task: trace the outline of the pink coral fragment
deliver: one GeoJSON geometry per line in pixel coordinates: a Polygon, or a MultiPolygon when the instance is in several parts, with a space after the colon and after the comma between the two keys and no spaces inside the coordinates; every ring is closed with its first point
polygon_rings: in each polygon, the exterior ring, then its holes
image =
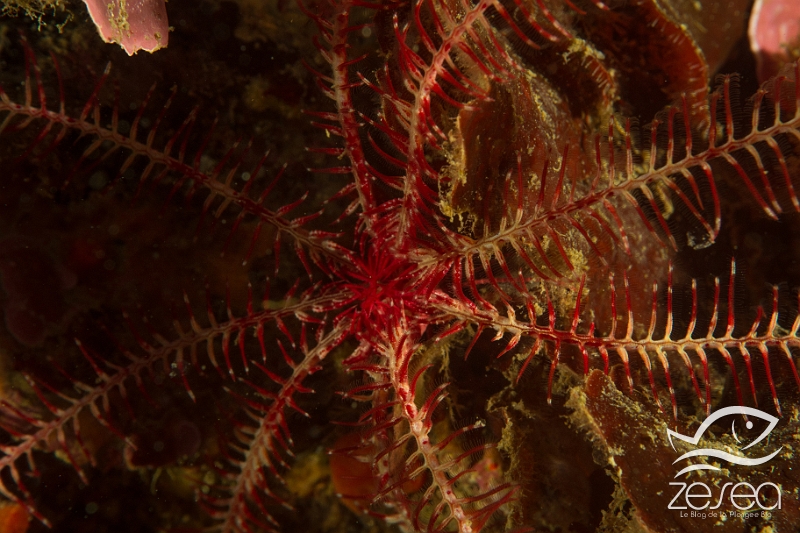
{"type": "Polygon", "coordinates": [[[87,6],[91,17],[104,41],[116,43],[123,47],[128,54],[132,55],[140,50],[151,52],[167,46],[169,29],[165,3],[165,0],[83,0],[87,6]]]}

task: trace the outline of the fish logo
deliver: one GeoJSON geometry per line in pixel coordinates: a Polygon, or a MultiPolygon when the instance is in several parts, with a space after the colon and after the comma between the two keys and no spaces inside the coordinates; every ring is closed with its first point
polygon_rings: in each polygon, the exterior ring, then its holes
{"type": "MultiPolygon", "coordinates": [[[[730,406],[715,412],[705,420],[691,437],[667,429],[668,439],[674,451],[676,449],[672,437],[696,446],[707,429],[713,424],[722,418],[729,415],[744,415],[765,420],[768,424],[761,434],[749,444],[743,447],[738,451],[743,451],[757,444],[767,437],[778,423],[778,418],[769,414],[754,408],[742,406],[730,406]]],[[[695,457],[712,457],[738,465],[745,466],[755,466],[763,464],[772,459],[782,450],[782,446],[770,454],[762,457],[753,458],[726,452],[718,449],[706,448],[698,449],[687,452],[676,459],[673,464],[695,457]]],[[[706,463],[701,463],[690,465],[682,469],[674,476],[675,478],[695,470],[720,470],[720,468],[706,463]]],[[[736,423],[739,417],[735,417],[731,425],[732,435],[738,444],[742,442],[736,430],[736,423]]],[[[746,420],[745,426],[749,431],[754,425],[752,420],[746,420]]]]}

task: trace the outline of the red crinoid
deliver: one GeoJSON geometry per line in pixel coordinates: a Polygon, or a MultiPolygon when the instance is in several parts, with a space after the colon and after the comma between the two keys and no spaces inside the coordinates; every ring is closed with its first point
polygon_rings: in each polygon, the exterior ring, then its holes
{"type": "MultiPolygon", "coordinates": [[[[69,529],[69,490],[57,501],[47,490],[61,474],[48,451],[68,459],[85,484],[100,471],[125,472],[107,493],[132,484],[133,471],[170,496],[134,528],[181,527],[223,532],[345,529],[354,523],[323,517],[346,510],[330,497],[334,486],[349,509],[367,516],[372,529],[463,533],[526,528],[611,527],[602,514],[612,502],[612,484],[596,484],[596,501],[572,512],[569,489],[546,505],[539,480],[550,467],[568,479],[603,475],[586,442],[559,421],[548,420],[553,462],[539,463],[541,399],[563,414],[567,394],[583,390],[578,376],[598,368],[611,376],[606,386],[595,373],[586,389],[598,432],[607,436],[611,405],[611,381],[642,403],[683,424],[725,403],[795,402],[800,319],[790,292],[775,286],[762,308],[755,281],[743,297],[737,263],[729,261],[746,212],[780,222],[800,212],[796,185],[800,120],[800,63],[757,90],[745,106],[737,104],[736,75],[723,76],[711,95],[708,81],[738,37],[737,25],[709,37],[707,14],[650,0],[627,2],[532,0],[425,0],[379,3],[351,0],[325,0],[300,6],[322,62],[309,58],[301,92],[315,83],[330,102],[306,112],[325,136],[313,139],[307,159],[323,180],[291,166],[268,179],[261,141],[220,143],[212,132],[219,121],[222,137],[233,137],[235,118],[208,119],[196,109],[175,123],[168,108],[180,99],[174,90],[162,109],[152,112],[153,88],[139,105],[105,105],[107,69],[82,108],[73,113],[67,93],[79,90],[80,61],[39,62],[23,39],[25,72],[20,88],[6,82],[0,97],[1,166],[5,190],[0,256],[8,352],[19,356],[4,376],[0,492],[46,524],[69,529]],[[187,311],[165,318],[159,310],[183,290],[187,311]],[[206,284],[206,316],[197,314],[195,291],[206,284]],[[637,117],[655,117],[640,136],[637,117]],[[194,237],[182,233],[186,224],[199,225],[194,237]],[[333,483],[324,457],[332,449],[333,483]],[[117,310],[141,305],[132,318],[117,310]],[[700,258],[709,263],[705,270],[688,264],[700,258]],[[256,300],[253,285],[267,290],[256,300]],[[311,191],[292,198],[297,186],[311,191]],[[185,196],[186,209],[171,198],[185,196]]],[[[287,117],[300,101],[274,82],[266,92],[287,117]]],[[[120,521],[124,511],[103,503],[95,529],[120,521]]],[[[122,74],[122,102],[132,99],[139,81],[122,74]]],[[[660,517],[643,504],[637,519],[657,530],[660,517]]],[[[181,47],[180,30],[169,47],[181,47]]]]}

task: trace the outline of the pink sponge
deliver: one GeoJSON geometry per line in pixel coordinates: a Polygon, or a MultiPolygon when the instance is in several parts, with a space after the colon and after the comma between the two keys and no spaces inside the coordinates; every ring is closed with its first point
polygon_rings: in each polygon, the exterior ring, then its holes
{"type": "Polygon", "coordinates": [[[796,0],[756,0],[753,7],[749,25],[749,36],[751,48],[757,59],[759,81],[763,82],[778,73],[782,66],[795,60],[800,52],[800,2],[796,0]]]}
{"type": "Polygon", "coordinates": [[[87,6],[91,17],[104,41],[119,43],[130,56],[140,50],[151,52],[167,46],[169,29],[165,4],[165,0],[83,0],[87,6]]]}

